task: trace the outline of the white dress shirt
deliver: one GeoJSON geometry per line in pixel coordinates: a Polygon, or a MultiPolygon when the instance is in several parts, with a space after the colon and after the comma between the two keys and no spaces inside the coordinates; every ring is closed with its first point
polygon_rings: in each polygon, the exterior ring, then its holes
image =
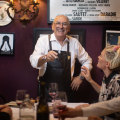
{"type": "MultiPolygon", "coordinates": [[[[74,72],[75,62],[75,58],[79,58],[78,59],[82,66],[86,66],[88,69],[92,69],[92,60],[88,54],[77,39],[69,36],[66,37],[62,46],[61,45],[57,40],[54,34],[55,33],[51,34],[51,36],[50,40],[52,44],[52,50],[65,51],[67,51],[67,41],[69,41],[69,51],[71,54],[71,77],[73,76],[74,72]]],[[[32,66],[35,68],[39,69],[39,74],[40,76],[44,75],[46,69],[47,63],[46,63],[39,67],[37,67],[38,61],[40,57],[47,54],[49,49],[49,44],[48,35],[44,35],[46,36],[40,37],[39,38],[35,46],[35,49],[30,57],[30,61],[32,66]]]]}

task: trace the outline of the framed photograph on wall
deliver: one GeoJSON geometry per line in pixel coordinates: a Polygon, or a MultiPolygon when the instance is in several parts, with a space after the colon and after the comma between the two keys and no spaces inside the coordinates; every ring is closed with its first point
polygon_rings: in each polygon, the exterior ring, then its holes
{"type": "MultiPolygon", "coordinates": [[[[85,29],[71,29],[71,32],[68,34],[71,36],[77,38],[84,48],[85,48],[85,33],[86,33],[85,29]]],[[[39,37],[42,37],[44,35],[52,34],[53,32],[51,28],[35,28],[34,31],[34,36],[33,43],[33,47],[34,47],[39,37]]]]}
{"type": "Polygon", "coordinates": [[[0,33],[0,55],[11,55],[9,56],[14,55],[14,33],[0,33]]]}
{"type": "Polygon", "coordinates": [[[118,27],[114,28],[105,28],[104,33],[105,31],[104,36],[104,47],[111,45],[120,45],[120,28],[116,28],[118,27]]]}

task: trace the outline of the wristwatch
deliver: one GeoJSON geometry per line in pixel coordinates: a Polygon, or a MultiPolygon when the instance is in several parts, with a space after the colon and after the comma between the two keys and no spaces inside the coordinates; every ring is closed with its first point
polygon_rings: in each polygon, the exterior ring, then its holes
{"type": "Polygon", "coordinates": [[[83,80],[84,80],[84,76],[79,75],[80,79],[83,80]]]}

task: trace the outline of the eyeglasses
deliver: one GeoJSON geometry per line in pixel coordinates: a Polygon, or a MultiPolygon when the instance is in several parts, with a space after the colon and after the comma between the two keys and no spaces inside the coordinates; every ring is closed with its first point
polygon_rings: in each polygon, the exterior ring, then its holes
{"type": "Polygon", "coordinates": [[[70,24],[66,22],[60,23],[62,22],[56,22],[55,24],[58,26],[62,25],[62,26],[66,27],[70,24]]]}

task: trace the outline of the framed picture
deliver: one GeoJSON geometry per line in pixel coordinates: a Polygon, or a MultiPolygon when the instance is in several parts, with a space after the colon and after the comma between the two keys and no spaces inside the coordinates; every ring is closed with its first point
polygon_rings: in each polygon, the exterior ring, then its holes
{"type": "MultiPolygon", "coordinates": [[[[85,33],[86,33],[85,29],[71,29],[71,32],[68,34],[71,36],[77,38],[84,48],[85,48],[85,33]]],[[[35,28],[34,31],[34,36],[33,43],[33,47],[34,47],[39,37],[42,37],[44,35],[52,34],[53,32],[51,28],[35,28]]]]}
{"type": "Polygon", "coordinates": [[[104,33],[104,41],[103,46],[105,47],[109,45],[120,45],[120,28],[116,28],[118,27],[114,28],[105,28],[104,33]]]}
{"type": "Polygon", "coordinates": [[[68,17],[71,23],[82,23],[80,24],[87,23],[113,23],[115,24],[119,22],[120,24],[120,9],[119,4],[120,6],[120,0],[116,0],[115,2],[112,0],[47,0],[47,3],[48,23],[51,23],[57,15],[64,15],[68,17]]]}
{"type": "Polygon", "coordinates": [[[14,33],[0,33],[0,55],[14,55],[14,33]]]}

